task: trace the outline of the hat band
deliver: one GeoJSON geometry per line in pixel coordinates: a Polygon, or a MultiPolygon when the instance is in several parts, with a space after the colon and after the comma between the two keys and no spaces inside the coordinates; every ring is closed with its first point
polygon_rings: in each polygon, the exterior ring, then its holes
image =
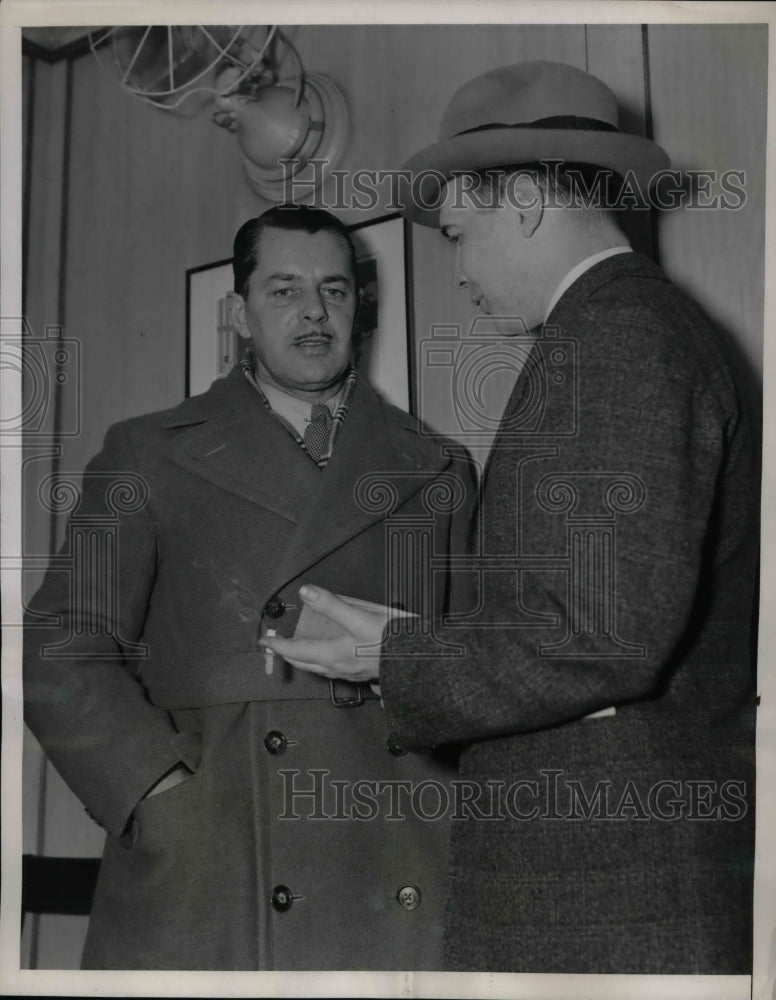
{"type": "Polygon", "coordinates": [[[569,115],[561,115],[542,118],[532,122],[523,122],[510,124],[504,123],[489,123],[481,125],[455,133],[454,137],[485,130],[520,128],[539,128],[596,131],[619,132],[618,128],[610,123],[599,119],[569,115]]]}

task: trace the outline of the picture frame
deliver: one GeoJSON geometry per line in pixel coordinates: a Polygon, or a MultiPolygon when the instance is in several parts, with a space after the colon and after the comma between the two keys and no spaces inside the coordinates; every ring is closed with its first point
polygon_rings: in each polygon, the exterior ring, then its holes
{"type": "MultiPolygon", "coordinates": [[[[354,360],[359,371],[387,401],[410,413],[415,413],[417,404],[414,373],[414,339],[411,314],[409,225],[397,212],[350,226],[356,252],[361,301],[354,330],[354,360]]],[[[232,321],[228,294],[233,288],[232,259],[228,258],[186,270],[186,367],[185,390],[187,396],[204,392],[216,378],[223,377],[244,354],[248,342],[239,337],[232,321]]]]}

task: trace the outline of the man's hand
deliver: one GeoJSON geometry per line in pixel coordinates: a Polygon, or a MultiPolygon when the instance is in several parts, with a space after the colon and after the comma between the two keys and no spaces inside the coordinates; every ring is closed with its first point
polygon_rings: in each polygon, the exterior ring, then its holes
{"type": "Polygon", "coordinates": [[[342,634],[333,638],[319,639],[290,639],[279,637],[262,637],[260,645],[276,652],[294,666],[320,676],[354,682],[374,682],[379,675],[379,655],[386,624],[393,615],[401,613],[390,608],[341,598],[322,588],[304,585],[299,592],[302,599],[311,609],[338,624],[343,630],[342,634]]]}

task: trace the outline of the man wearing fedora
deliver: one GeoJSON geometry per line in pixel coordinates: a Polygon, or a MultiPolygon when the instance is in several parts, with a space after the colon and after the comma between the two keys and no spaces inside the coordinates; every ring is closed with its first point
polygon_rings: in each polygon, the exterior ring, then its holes
{"type": "Polygon", "coordinates": [[[569,66],[536,61],[489,71],[458,89],[443,116],[439,140],[409,160],[414,195],[404,213],[419,224],[438,227],[455,250],[459,283],[517,349],[531,343],[485,468],[473,567],[479,569],[480,607],[465,618],[437,629],[422,649],[409,621],[392,627],[315,586],[301,590],[304,600],[345,628],[329,642],[266,642],[322,676],[378,679],[388,723],[397,740],[410,750],[461,743],[460,778],[470,790],[471,807],[455,817],[446,928],[446,964],[456,970],[592,973],[744,974],[751,971],[751,879],[753,855],[754,727],[752,635],[757,557],[756,456],[749,424],[720,336],[703,313],[650,259],[632,251],[608,203],[625,177],[647,195],[652,177],[669,164],[665,152],[649,140],[618,131],[615,97],[597,78],[569,66]],[[359,656],[354,643],[383,642],[380,658],[359,656]]]}

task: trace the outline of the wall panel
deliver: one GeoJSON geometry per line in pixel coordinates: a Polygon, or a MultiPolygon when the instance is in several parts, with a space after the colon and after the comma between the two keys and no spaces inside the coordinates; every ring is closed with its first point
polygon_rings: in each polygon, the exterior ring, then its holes
{"type": "MultiPolygon", "coordinates": [[[[59,302],[62,269],[63,169],[65,151],[66,97],[67,64],[50,65],[27,57],[23,61],[23,104],[25,145],[23,259],[27,265],[24,284],[24,313],[32,341],[46,340],[46,327],[60,323],[59,302]]],[[[25,442],[22,480],[24,517],[22,543],[25,556],[46,558],[50,550],[51,534],[51,516],[38,499],[38,486],[52,470],[56,461],[55,448],[50,444],[54,423],[53,379],[51,375],[44,385],[33,379],[23,383],[24,405],[42,403],[38,411],[40,436],[25,442]]],[[[31,734],[25,729],[22,748],[24,783],[22,826],[23,850],[27,853],[41,853],[45,850],[44,831],[39,818],[45,813],[48,782],[53,772],[31,734]]],[[[26,965],[38,953],[39,927],[37,917],[26,920],[22,942],[22,953],[26,965]]],[[[23,574],[22,585],[24,597],[30,597],[41,580],[42,568],[32,567],[23,574]]]]}
{"type": "MultiPolygon", "coordinates": [[[[622,131],[648,136],[647,107],[648,80],[644,60],[643,27],[638,25],[590,25],[586,27],[587,51],[587,70],[600,78],[617,95],[619,112],[619,125],[622,131]]],[[[653,244],[653,212],[646,210],[628,212],[619,219],[632,246],[649,256],[654,256],[656,249],[653,244]]]]}
{"type": "MultiPolygon", "coordinates": [[[[751,388],[762,381],[766,116],[768,35],[765,25],[739,25],[649,26],[649,42],[655,138],[670,153],[673,165],[681,170],[744,171],[747,202],[733,210],[686,207],[660,213],[661,262],[670,275],[700,301],[740,350],[751,388]]],[[[712,183],[712,193],[721,194],[719,181],[712,183]]]]}
{"type": "MultiPolygon", "coordinates": [[[[66,108],[66,64],[49,65],[36,60],[25,60],[26,94],[34,99],[34,107],[25,106],[25,116],[30,116],[32,125],[28,142],[29,168],[25,175],[28,183],[22,253],[29,265],[25,280],[24,312],[33,341],[45,341],[47,327],[61,323],[59,303],[63,275],[62,242],[66,108]],[[34,72],[34,89],[28,85],[34,72]]],[[[39,440],[32,438],[25,449],[24,502],[25,515],[24,548],[27,555],[48,554],[50,542],[49,515],[35,499],[37,483],[52,467],[52,447],[46,444],[54,429],[54,380],[50,371],[47,385],[38,385],[36,378],[24,382],[24,404],[36,406],[37,398],[42,401],[37,424],[41,435],[39,440]]],[[[38,584],[42,573],[31,571],[24,576],[25,591],[28,595],[38,584]]]]}

